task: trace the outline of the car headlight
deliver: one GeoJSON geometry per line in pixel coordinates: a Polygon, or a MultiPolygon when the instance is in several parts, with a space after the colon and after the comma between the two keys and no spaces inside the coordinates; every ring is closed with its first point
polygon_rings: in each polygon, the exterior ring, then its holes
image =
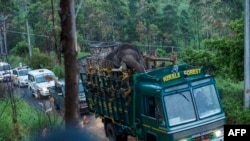
{"type": "Polygon", "coordinates": [[[43,87],[44,88],[39,88],[39,91],[47,91],[47,88],[43,87]]]}

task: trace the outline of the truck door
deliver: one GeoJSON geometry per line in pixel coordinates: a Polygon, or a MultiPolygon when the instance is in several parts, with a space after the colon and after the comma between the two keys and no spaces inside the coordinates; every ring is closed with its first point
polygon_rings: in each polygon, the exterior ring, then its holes
{"type": "Polygon", "coordinates": [[[166,134],[165,130],[163,130],[165,126],[164,118],[163,114],[161,101],[160,98],[159,98],[152,96],[144,96],[143,99],[143,105],[142,120],[142,124],[143,136],[145,141],[155,141],[159,140],[159,138],[165,134],[166,134]]]}

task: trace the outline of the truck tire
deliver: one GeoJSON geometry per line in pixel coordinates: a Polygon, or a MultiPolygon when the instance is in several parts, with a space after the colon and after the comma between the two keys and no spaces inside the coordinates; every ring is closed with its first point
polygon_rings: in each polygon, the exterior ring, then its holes
{"type": "Polygon", "coordinates": [[[118,137],[119,138],[116,130],[115,129],[114,125],[111,123],[107,123],[105,131],[106,131],[107,135],[107,136],[109,139],[109,141],[118,141],[118,137]]]}

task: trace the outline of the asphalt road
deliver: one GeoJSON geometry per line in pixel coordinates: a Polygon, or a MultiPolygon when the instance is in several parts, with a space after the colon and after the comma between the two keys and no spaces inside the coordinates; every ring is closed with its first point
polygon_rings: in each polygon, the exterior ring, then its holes
{"type": "MultiPolygon", "coordinates": [[[[46,112],[58,112],[54,109],[53,108],[53,104],[50,103],[48,99],[48,98],[39,99],[35,98],[30,94],[28,89],[27,87],[23,87],[21,88],[12,86],[11,83],[6,83],[6,86],[10,85],[9,86],[9,88],[13,89],[13,93],[15,94],[26,101],[28,103],[33,106],[38,110],[40,110],[46,112]]],[[[93,140],[98,141],[108,141],[108,139],[105,134],[104,131],[104,126],[100,118],[96,118],[94,115],[90,114],[89,114],[82,115],[81,120],[82,122],[84,115],[87,119],[88,121],[89,122],[81,127],[82,131],[92,137],[93,140]]],[[[135,141],[135,139],[133,137],[129,136],[128,139],[128,141],[135,141]]]]}
{"type": "MultiPolygon", "coordinates": [[[[45,112],[51,111],[53,109],[53,105],[49,102],[48,98],[41,99],[37,99],[35,98],[29,93],[28,88],[24,87],[25,88],[13,87],[12,87],[14,91],[13,92],[17,95],[24,99],[25,101],[31,105],[33,105],[36,109],[41,110],[45,112]]],[[[84,116],[86,116],[89,122],[87,124],[83,125],[82,130],[88,132],[88,136],[89,135],[93,136],[96,141],[108,141],[108,138],[105,136],[104,129],[103,125],[100,118],[96,118],[94,115],[88,114],[84,116]]],[[[84,114],[81,118],[83,119],[84,114]]],[[[56,111],[56,112],[58,111],[54,110],[52,111],[56,111]]]]}

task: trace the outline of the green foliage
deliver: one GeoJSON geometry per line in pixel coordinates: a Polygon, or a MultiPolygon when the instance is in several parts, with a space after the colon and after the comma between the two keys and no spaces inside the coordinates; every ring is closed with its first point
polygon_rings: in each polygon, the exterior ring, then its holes
{"type": "Polygon", "coordinates": [[[157,56],[164,57],[166,57],[167,56],[166,51],[165,52],[162,48],[158,48],[156,49],[157,55],[157,56]]]}
{"type": "Polygon", "coordinates": [[[12,68],[18,67],[19,65],[19,63],[26,64],[25,61],[26,63],[26,59],[22,57],[18,56],[11,55],[8,57],[8,61],[10,62],[12,68]]]}
{"type": "Polygon", "coordinates": [[[89,56],[91,54],[88,52],[79,52],[77,58],[83,58],[81,57],[89,56]]]}
{"type": "Polygon", "coordinates": [[[52,70],[59,79],[62,78],[64,78],[65,74],[64,70],[64,66],[62,65],[55,65],[52,70]]]}
{"type": "MultiPolygon", "coordinates": [[[[16,97],[15,99],[16,103],[17,116],[18,128],[23,140],[34,140],[35,136],[39,135],[40,134],[42,129],[50,127],[56,127],[60,126],[61,122],[62,119],[55,114],[43,113],[45,112],[35,110],[32,106],[28,104],[24,101],[16,97]]],[[[0,112],[1,110],[0,119],[0,139],[3,140],[14,140],[15,135],[14,132],[14,125],[12,122],[12,110],[11,106],[10,101],[9,99],[3,99],[5,100],[0,100],[0,112]]]]}
{"type": "Polygon", "coordinates": [[[235,82],[228,78],[222,77],[217,77],[216,79],[218,88],[222,90],[222,103],[226,114],[226,118],[227,124],[249,124],[250,122],[250,109],[245,109],[243,105],[244,105],[243,101],[244,91],[244,83],[243,81],[237,82],[235,82]]]}
{"type": "Polygon", "coordinates": [[[215,62],[215,55],[209,51],[205,50],[196,50],[191,48],[187,48],[181,53],[182,61],[193,66],[203,66],[207,72],[208,73],[214,75],[216,74],[217,70],[217,64],[215,62]]]}
{"type": "Polygon", "coordinates": [[[15,47],[11,49],[10,54],[17,56],[24,57],[29,55],[29,51],[27,43],[24,41],[20,41],[22,42],[17,43],[15,47]]]}
{"type": "Polygon", "coordinates": [[[206,46],[212,50],[214,50],[216,57],[216,63],[221,70],[220,75],[226,74],[228,78],[229,77],[236,80],[243,80],[244,76],[243,77],[244,67],[244,36],[243,31],[244,25],[243,26],[243,21],[242,19],[240,20],[236,20],[232,22],[231,22],[230,26],[231,28],[234,32],[234,34],[228,37],[221,38],[217,39],[213,39],[205,40],[204,42],[206,46]]]}
{"type": "Polygon", "coordinates": [[[27,62],[27,65],[33,69],[46,68],[52,70],[56,63],[54,58],[51,56],[45,55],[47,54],[33,52],[33,53],[32,57],[29,60],[29,62],[27,62]]]}

